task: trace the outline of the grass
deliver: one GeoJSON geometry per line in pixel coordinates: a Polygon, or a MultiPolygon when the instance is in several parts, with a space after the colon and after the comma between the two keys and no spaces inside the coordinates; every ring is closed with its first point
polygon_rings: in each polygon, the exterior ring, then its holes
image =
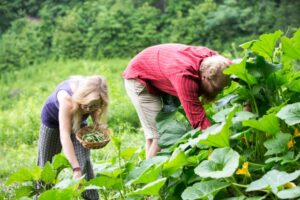
{"type": "MultiPolygon", "coordinates": [[[[0,193],[6,196],[10,194],[10,188],[4,185],[5,180],[14,172],[23,167],[29,167],[36,164],[37,150],[37,143],[40,120],[40,114],[42,106],[47,97],[61,81],[66,79],[72,75],[86,75],[99,74],[107,77],[110,101],[108,117],[109,126],[113,133],[122,139],[122,148],[131,147],[135,147],[140,148],[144,146],[144,138],[134,108],[126,94],[123,84],[123,80],[121,75],[126,66],[129,59],[110,59],[112,60],[90,61],[85,60],[55,61],[49,61],[40,65],[30,66],[19,71],[11,72],[0,75],[1,92],[0,97],[2,101],[0,103],[0,150],[1,154],[0,161],[0,193]]],[[[116,153],[111,141],[104,149],[92,150],[92,160],[96,162],[114,157],[116,153]]]]}

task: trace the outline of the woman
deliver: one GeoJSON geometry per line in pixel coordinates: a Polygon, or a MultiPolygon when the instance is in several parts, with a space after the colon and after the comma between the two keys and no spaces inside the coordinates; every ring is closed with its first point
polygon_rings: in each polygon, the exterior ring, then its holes
{"type": "MultiPolygon", "coordinates": [[[[85,174],[85,178],[88,180],[94,177],[92,166],[90,159],[90,150],[84,148],[75,137],[75,133],[79,128],[87,125],[86,119],[91,115],[94,125],[96,126],[100,125],[100,121],[103,115],[107,111],[108,102],[107,85],[105,79],[101,76],[95,76],[97,75],[84,77],[78,76],[72,77],[68,80],[62,82],[48,98],[42,109],[41,118],[41,123],[39,135],[38,165],[43,167],[47,161],[52,161],[52,157],[63,149],[64,153],[73,169],[73,178],[78,178],[85,174]]],[[[99,199],[97,190],[89,190],[84,192],[83,196],[87,199],[99,199]]]]}
{"type": "Polygon", "coordinates": [[[178,97],[192,126],[203,130],[211,125],[205,114],[205,112],[198,97],[202,95],[208,100],[214,99],[219,92],[229,83],[229,77],[223,74],[223,70],[232,62],[220,55],[216,52],[205,47],[184,45],[185,44],[162,44],[146,48],[131,60],[123,74],[125,81],[125,87],[128,95],[131,99],[135,107],[145,134],[146,142],[146,158],[150,158],[156,155],[160,150],[158,144],[159,136],[155,119],[162,107],[161,98],[162,94],[166,94],[178,97]]]}

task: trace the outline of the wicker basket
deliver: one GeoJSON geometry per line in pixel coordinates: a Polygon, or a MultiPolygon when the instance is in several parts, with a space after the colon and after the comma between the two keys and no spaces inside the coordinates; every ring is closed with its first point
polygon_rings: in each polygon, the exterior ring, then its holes
{"type": "Polygon", "coordinates": [[[110,130],[106,128],[101,127],[97,127],[96,129],[92,127],[88,126],[87,126],[80,129],[76,132],[76,137],[77,139],[83,146],[84,147],[88,149],[99,149],[105,147],[110,141],[110,130]],[[105,136],[107,138],[103,141],[99,142],[89,142],[82,140],[82,136],[94,130],[95,130],[102,132],[105,136]]]}

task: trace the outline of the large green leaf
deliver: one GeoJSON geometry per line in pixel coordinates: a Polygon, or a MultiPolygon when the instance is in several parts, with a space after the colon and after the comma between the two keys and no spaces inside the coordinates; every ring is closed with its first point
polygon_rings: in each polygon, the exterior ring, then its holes
{"type": "Polygon", "coordinates": [[[230,66],[222,72],[225,74],[230,75],[234,75],[238,77],[240,79],[244,81],[250,85],[256,84],[257,82],[257,81],[254,76],[253,76],[247,71],[246,66],[246,62],[247,58],[245,57],[242,61],[241,63],[237,64],[230,65],[230,66]]]}
{"type": "Polygon", "coordinates": [[[297,103],[291,104],[290,104],[284,107],[278,112],[276,116],[285,121],[286,123],[287,124],[291,126],[292,125],[299,124],[300,122],[300,102],[297,103]]]}
{"type": "Polygon", "coordinates": [[[122,150],[121,155],[121,157],[128,161],[129,161],[136,152],[138,149],[133,147],[128,147],[130,148],[126,148],[125,150],[122,150]]]}
{"type": "MultiPolygon", "coordinates": [[[[229,105],[230,102],[238,98],[238,95],[236,94],[229,94],[225,96],[220,99],[219,99],[215,102],[216,104],[216,108],[219,109],[228,105],[229,105]]],[[[237,84],[236,82],[235,84],[237,84]]],[[[238,90],[238,87],[237,88],[238,90]]]]}
{"type": "Polygon", "coordinates": [[[296,162],[299,158],[296,157],[296,159],[294,153],[295,152],[289,151],[287,153],[282,156],[277,156],[269,158],[266,161],[265,159],[265,163],[278,162],[280,162],[281,165],[283,165],[287,163],[291,163],[296,162]]]}
{"type": "MultiPolygon", "coordinates": [[[[256,59],[253,61],[255,62],[247,63],[247,68],[252,75],[261,83],[261,82],[265,82],[265,81],[272,76],[269,75],[275,75],[273,74],[283,68],[281,64],[276,64],[269,62],[266,60],[261,56],[256,56],[256,59]]],[[[273,78],[272,80],[274,83],[272,84],[275,84],[277,80],[273,78]]]]}
{"type": "Polygon", "coordinates": [[[229,139],[230,132],[229,125],[225,123],[221,123],[223,124],[216,124],[212,126],[207,129],[200,135],[198,137],[196,140],[198,141],[198,144],[200,144],[217,147],[228,147],[230,146],[229,139]]]}
{"type": "Polygon", "coordinates": [[[172,154],[172,155],[168,161],[163,165],[163,172],[166,177],[168,177],[172,175],[174,173],[179,169],[182,168],[186,163],[187,165],[187,157],[184,152],[177,148],[172,154]]]}
{"type": "Polygon", "coordinates": [[[21,168],[15,173],[10,176],[6,183],[8,185],[13,184],[11,183],[19,182],[34,181],[39,180],[41,175],[42,170],[41,167],[37,166],[35,166],[35,167],[31,169],[25,168],[21,168]]]}
{"type": "Polygon", "coordinates": [[[208,181],[196,183],[192,186],[185,189],[181,196],[183,200],[187,200],[206,199],[212,199],[217,193],[219,191],[224,188],[228,187],[231,184],[215,180],[210,180],[212,181],[208,181]]]}
{"type": "Polygon", "coordinates": [[[240,122],[242,122],[246,120],[249,120],[251,118],[255,118],[256,115],[250,112],[244,111],[240,111],[242,112],[237,112],[232,120],[233,124],[240,122]]]}
{"type": "Polygon", "coordinates": [[[129,183],[130,181],[136,179],[142,175],[144,173],[150,168],[155,165],[159,166],[164,163],[169,159],[167,156],[155,156],[155,157],[145,160],[142,161],[140,165],[131,170],[126,179],[129,183]]]}
{"type": "Polygon", "coordinates": [[[58,183],[56,184],[54,188],[61,189],[61,190],[65,189],[69,189],[73,191],[74,191],[78,189],[80,184],[81,184],[83,180],[83,176],[78,179],[64,179],[58,183]]]}
{"type": "Polygon", "coordinates": [[[56,175],[56,171],[50,163],[51,162],[46,162],[46,163],[43,169],[41,176],[41,180],[45,182],[46,183],[54,183],[55,181],[56,175]]]}
{"type": "Polygon", "coordinates": [[[176,119],[176,112],[178,111],[168,112],[164,112],[162,111],[157,115],[156,120],[157,124],[156,125],[160,136],[159,145],[161,148],[167,147],[176,143],[188,130],[184,124],[180,122],[176,119]]]}
{"type": "Polygon", "coordinates": [[[266,198],[264,197],[249,197],[242,196],[238,197],[234,197],[222,199],[223,200],[262,200],[266,198]]]}
{"type": "Polygon", "coordinates": [[[299,197],[300,197],[300,187],[298,186],[296,187],[284,190],[282,190],[275,194],[281,199],[293,199],[299,197]]]}
{"type": "Polygon", "coordinates": [[[273,57],[273,52],[275,48],[276,43],[283,33],[281,30],[277,30],[276,32],[268,34],[264,34],[259,37],[259,40],[254,42],[251,48],[252,51],[257,53],[262,56],[268,60],[272,61],[273,57]]]}
{"type": "Polygon", "coordinates": [[[277,136],[273,139],[267,140],[264,144],[264,145],[267,149],[267,153],[266,151],[265,156],[277,154],[284,152],[288,149],[288,143],[291,137],[291,135],[290,134],[286,134],[280,133],[275,135],[277,136]]]}
{"type": "Polygon", "coordinates": [[[252,47],[250,46],[254,45],[252,44],[258,40],[251,40],[253,41],[246,42],[238,46],[244,49],[248,49],[252,47]]]}
{"type": "Polygon", "coordinates": [[[283,36],[281,40],[282,46],[282,50],[284,58],[288,60],[300,60],[300,30],[299,28],[295,34],[294,34],[293,38],[290,39],[285,36],[283,36]]]}
{"type": "Polygon", "coordinates": [[[120,169],[118,165],[115,165],[109,162],[105,162],[107,163],[103,163],[101,164],[95,165],[94,170],[96,174],[100,174],[105,176],[114,177],[118,177],[123,171],[123,169],[120,169]]]}
{"type": "Polygon", "coordinates": [[[273,192],[277,193],[278,189],[277,190],[278,187],[283,185],[294,180],[299,177],[300,173],[300,170],[298,170],[294,172],[289,174],[285,172],[283,172],[276,170],[271,170],[260,179],[252,182],[250,184],[247,188],[246,191],[252,191],[261,190],[266,188],[269,187],[271,188],[273,192]]]}
{"type": "Polygon", "coordinates": [[[258,130],[268,133],[276,134],[277,133],[280,131],[280,126],[278,118],[274,115],[276,114],[270,113],[272,114],[265,115],[261,118],[258,120],[254,120],[254,119],[243,121],[243,126],[245,126],[257,129],[258,130]]]}
{"type": "Polygon", "coordinates": [[[224,109],[213,115],[212,118],[215,122],[217,122],[221,123],[225,121],[226,117],[229,113],[231,110],[230,108],[225,108],[227,109],[224,109]]]}
{"type": "Polygon", "coordinates": [[[289,90],[300,93],[300,78],[298,79],[293,80],[287,85],[289,86],[287,86],[289,90]]]}
{"type": "Polygon", "coordinates": [[[231,133],[231,131],[230,129],[232,125],[232,119],[236,111],[236,109],[234,106],[230,111],[226,118],[226,119],[223,123],[214,125],[205,130],[201,135],[199,135],[197,139],[199,144],[207,145],[217,147],[228,147],[230,146],[229,141],[229,137],[231,133]]]}
{"type": "Polygon", "coordinates": [[[130,195],[140,194],[143,195],[158,195],[161,188],[165,183],[167,179],[168,178],[162,178],[160,179],[159,179],[153,182],[146,185],[142,188],[136,190],[129,194],[130,195]]]}
{"type": "Polygon", "coordinates": [[[69,161],[66,158],[62,153],[58,154],[53,157],[53,163],[52,161],[53,168],[59,171],[65,168],[70,167],[69,161]]]}
{"type": "Polygon", "coordinates": [[[118,189],[118,190],[122,188],[121,185],[121,179],[119,178],[109,177],[101,175],[97,177],[92,179],[85,183],[85,186],[96,185],[94,186],[105,187],[107,189],[118,189]]]}
{"type": "Polygon", "coordinates": [[[221,148],[213,151],[209,160],[206,160],[200,163],[195,169],[195,173],[201,177],[207,178],[205,177],[218,178],[223,178],[232,176],[238,167],[239,163],[239,154],[235,151],[230,148],[221,148]]]}
{"type": "Polygon", "coordinates": [[[32,186],[21,186],[21,187],[16,189],[15,191],[15,195],[16,199],[19,199],[20,197],[31,196],[34,190],[34,187],[32,186]]]}
{"type": "Polygon", "coordinates": [[[155,164],[145,170],[141,175],[134,179],[132,179],[126,184],[129,185],[140,183],[150,183],[158,179],[161,175],[162,168],[162,164],[158,165],[155,164]]]}
{"type": "Polygon", "coordinates": [[[43,193],[39,196],[38,200],[48,200],[52,199],[59,200],[71,200],[73,199],[72,195],[72,191],[70,190],[49,190],[43,193]]]}

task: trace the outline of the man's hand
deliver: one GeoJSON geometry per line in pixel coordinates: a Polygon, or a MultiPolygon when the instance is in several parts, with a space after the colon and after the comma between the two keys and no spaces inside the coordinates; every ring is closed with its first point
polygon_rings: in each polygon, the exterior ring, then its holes
{"type": "Polygon", "coordinates": [[[247,100],[245,103],[244,101],[243,107],[243,111],[253,112],[252,111],[251,105],[247,100]]]}

